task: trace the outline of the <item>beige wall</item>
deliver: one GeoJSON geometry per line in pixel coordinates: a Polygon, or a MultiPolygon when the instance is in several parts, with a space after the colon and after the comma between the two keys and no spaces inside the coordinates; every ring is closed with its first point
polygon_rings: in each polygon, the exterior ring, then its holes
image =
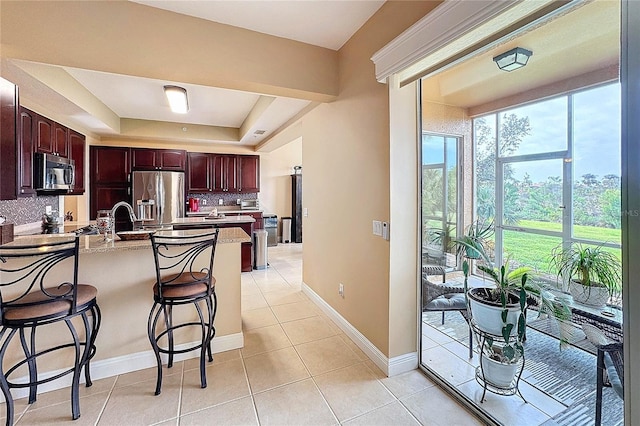
{"type": "MultiPolygon", "coordinates": [[[[303,199],[309,215],[304,219],[304,282],[380,350],[387,358],[416,351],[415,329],[417,318],[414,302],[404,320],[390,328],[390,264],[390,243],[372,234],[372,220],[390,221],[390,170],[389,101],[388,86],[376,82],[371,55],[435,7],[439,2],[387,2],[352,38],[339,52],[340,93],[336,101],[321,105],[300,120],[304,169],[303,199]],[[344,299],[338,295],[338,283],[344,283],[344,299]],[[401,337],[392,344],[390,335],[396,333],[409,338],[401,337]]],[[[405,254],[415,264],[415,236],[405,254]]],[[[416,284],[414,270],[409,287],[414,301],[416,284]]],[[[405,168],[402,172],[415,182],[415,172],[405,168]]],[[[391,239],[395,238],[394,223],[391,223],[391,239]]],[[[415,150],[415,135],[410,142],[415,150]]],[[[409,195],[415,199],[415,191],[409,195]]]]}

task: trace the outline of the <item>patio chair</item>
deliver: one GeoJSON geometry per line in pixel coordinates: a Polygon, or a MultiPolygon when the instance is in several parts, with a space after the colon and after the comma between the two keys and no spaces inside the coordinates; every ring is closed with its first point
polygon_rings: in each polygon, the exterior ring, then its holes
{"type": "MultiPolygon", "coordinates": [[[[463,287],[450,285],[445,282],[445,272],[444,267],[438,266],[422,266],[422,311],[442,311],[442,324],[444,324],[445,314],[446,311],[459,311],[468,324],[469,318],[467,312],[467,304],[463,287]],[[443,284],[432,283],[427,277],[434,275],[443,275],[443,284]]],[[[473,358],[473,338],[471,328],[469,324],[469,358],[473,358]]]]}
{"type": "Polygon", "coordinates": [[[602,395],[603,386],[608,386],[612,387],[620,398],[624,399],[623,354],[623,343],[609,340],[599,328],[589,324],[582,324],[582,328],[587,338],[597,349],[597,376],[595,426],[601,425],[602,395]],[[607,377],[605,382],[605,372],[607,377]]]}

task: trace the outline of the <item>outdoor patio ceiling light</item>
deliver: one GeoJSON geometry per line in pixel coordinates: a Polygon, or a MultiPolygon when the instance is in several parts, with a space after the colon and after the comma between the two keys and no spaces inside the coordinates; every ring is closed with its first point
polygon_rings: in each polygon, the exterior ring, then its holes
{"type": "Polygon", "coordinates": [[[519,47],[517,47],[512,49],[497,56],[493,57],[493,61],[496,62],[497,66],[502,70],[509,72],[520,68],[525,66],[530,58],[533,54],[533,52],[529,50],[519,47]]]}
{"type": "Polygon", "coordinates": [[[164,88],[165,94],[167,97],[171,110],[175,113],[186,114],[189,108],[186,89],[178,86],[170,85],[165,85],[164,88]]]}

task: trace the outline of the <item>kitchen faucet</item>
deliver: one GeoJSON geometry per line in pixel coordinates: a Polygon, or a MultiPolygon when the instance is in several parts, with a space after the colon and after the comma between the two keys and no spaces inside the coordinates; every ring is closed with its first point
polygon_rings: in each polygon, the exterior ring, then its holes
{"type": "Polygon", "coordinates": [[[117,210],[121,207],[125,207],[129,213],[129,217],[132,223],[132,225],[135,229],[135,225],[138,220],[135,215],[133,208],[130,204],[124,201],[116,203],[112,208],[110,214],[112,222],[111,230],[112,234],[112,239],[114,238],[115,230],[115,215],[117,210]]]}

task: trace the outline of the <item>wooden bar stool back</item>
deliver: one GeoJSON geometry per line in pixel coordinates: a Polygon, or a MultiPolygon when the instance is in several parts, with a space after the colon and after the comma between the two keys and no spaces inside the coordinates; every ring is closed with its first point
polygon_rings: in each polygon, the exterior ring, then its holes
{"type": "Polygon", "coordinates": [[[170,235],[151,234],[151,240],[156,268],[156,281],[153,287],[154,301],[148,320],[148,335],[157,360],[157,382],[155,394],[161,394],[162,378],[162,363],[161,354],[165,354],[168,368],[172,368],[174,356],[200,349],[200,365],[201,387],[206,388],[205,354],[208,353],[208,361],[213,362],[211,342],[215,334],[214,321],[217,308],[217,300],[215,292],[215,279],[213,275],[213,263],[219,230],[194,235],[188,231],[175,231],[170,235]],[[177,347],[174,340],[176,330],[183,329],[186,336],[193,336],[186,329],[190,328],[194,333],[194,328],[199,331],[198,341],[191,340],[177,347]],[[172,309],[182,305],[192,305],[198,318],[181,316],[177,322],[172,309]],[[164,321],[159,322],[162,314],[164,321]]]}
{"type": "Polygon", "coordinates": [[[14,413],[13,398],[11,392],[12,388],[29,388],[29,404],[36,401],[38,385],[50,382],[68,374],[72,374],[71,396],[72,416],[74,420],[80,416],[79,397],[79,384],[81,372],[84,367],[86,387],[92,386],[89,364],[96,351],[95,342],[100,325],[101,317],[96,299],[97,291],[94,286],[78,283],[78,265],[79,237],[49,237],[43,243],[21,245],[19,241],[0,246],[0,369],[0,388],[6,400],[6,425],[13,425],[14,413]],[[50,377],[39,377],[38,370],[46,360],[58,360],[72,354],[74,365],[50,377]],[[53,324],[64,322],[71,338],[59,344],[65,338],[53,324]],[[47,334],[36,340],[36,331],[47,325],[47,334]],[[16,378],[25,368],[28,372],[27,380],[16,378]],[[10,344],[17,333],[20,346],[10,344]],[[8,362],[13,365],[5,369],[6,356],[12,357],[8,362]],[[83,334],[78,334],[78,322],[83,330],[83,334]]]}

